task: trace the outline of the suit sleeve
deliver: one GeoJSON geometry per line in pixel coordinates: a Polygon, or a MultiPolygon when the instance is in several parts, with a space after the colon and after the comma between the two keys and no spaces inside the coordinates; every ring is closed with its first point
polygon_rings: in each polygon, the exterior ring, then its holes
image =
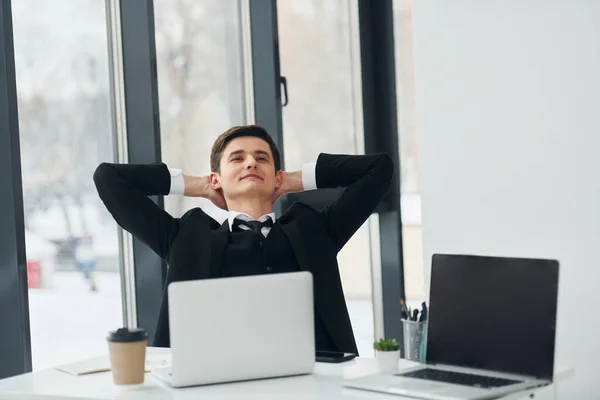
{"type": "Polygon", "coordinates": [[[389,190],[394,168],[391,158],[386,153],[380,153],[364,155],[335,155],[322,153],[317,159],[316,172],[317,188],[333,188],[342,187],[346,188],[341,196],[322,212],[324,216],[330,235],[336,244],[338,252],[374,211],[384,196],[389,190]]]}
{"type": "Polygon", "coordinates": [[[167,195],[170,190],[170,174],[165,164],[161,163],[143,165],[102,163],[96,169],[93,177],[99,196],[108,210],[120,226],[147,245],[157,254],[164,259],[168,255],[171,244],[178,231],[178,224],[173,217],[154,203],[149,197],[155,195],[167,195]]]}

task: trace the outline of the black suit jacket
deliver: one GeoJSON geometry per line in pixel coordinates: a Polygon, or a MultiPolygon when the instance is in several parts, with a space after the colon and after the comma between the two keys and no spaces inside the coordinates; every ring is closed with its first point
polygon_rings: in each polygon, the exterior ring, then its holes
{"type": "MultiPolygon", "coordinates": [[[[366,155],[342,155],[320,154],[317,160],[316,171],[317,188],[345,187],[344,193],[334,202],[323,210],[319,211],[303,203],[293,203],[277,221],[290,242],[301,270],[310,271],[313,277],[315,307],[337,348],[342,351],[358,353],[344,297],[336,258],[338,252],[374,211],[389,188],[394,168],[390,157],[383,153],[366,155]]],[[[192,209],[179,218],[174,218],[147,197],[153,195],[167,195],[170,190],[171,180],[168,168],[162,163],[143,165],[102,163],[95,171],[94,180],[100,197],[118,224],[147,245],[169,264],[153,346],[168,347],[170,342],[169,336],[167,287],[170,282],[218,277],[229,233],[226,223],[222,225],[210,217],[199,208],[192,209]]]]}

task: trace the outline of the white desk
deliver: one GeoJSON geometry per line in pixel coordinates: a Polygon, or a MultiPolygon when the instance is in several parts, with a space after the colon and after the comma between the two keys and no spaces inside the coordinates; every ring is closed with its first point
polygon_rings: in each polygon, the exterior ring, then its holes
{"type": "MultiPolygon", "coordinates": [[[[111,371],[81,376],[73,376],[61,371],[50,369],[0,380],[0,399],[14,400],[21,399],[45,399],[49,400],[68,399],[102,399],[143,400],[165,399],[180,400],[213,399],[217,400],[228,399],[258,399],[262,400],[275,399],[320,399],[327,400],[350,399],[392,400],[405,398],[398,396],[350,389],[341,387],[342,380],[377,373],[377,363],[375,359],[365,358],[358,358],[349,362],[338,364],[317,363],[314,374],[296,377],[281,378],[178,389],[171,388],[150,373],[146,373],[144,385],[136,390],[123,390],[112,383],[111,371]]],[[[534,391],[529,391],[503,398],[514,400],[528,399],[530,394],[535,393],[535,400],[555,399],[555,388],[560,382],[573,374],[573,369],[562,370],[556,377],[554,385],[534,391]]],[[[169,349],[149,348],[147,355],[168,354],[169,349]]],[[[398,368],[407,368],[415,364],[401,359],[398,368]]]]}

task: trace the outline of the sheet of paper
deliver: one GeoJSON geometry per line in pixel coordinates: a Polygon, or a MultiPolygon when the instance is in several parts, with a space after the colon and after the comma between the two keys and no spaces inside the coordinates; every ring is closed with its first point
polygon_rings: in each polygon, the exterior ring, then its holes
{"type": "Polygon", "coordinates": [[[76,376],[81,375],[106,371],[110,371],[110,364],[109,359],[107,355],[97,357],[76,362],[62,365],[53,368],[76,376]]]}
{"type": "MultiPolygon", "coordinates": [[[[54,369],[68,373],[76,376],[94,373],[110,371],[110,363],[108,355],[101,356],[76,362],[54,367],[54,369]]],[[[171,354],[148,354],[146,358],[145,368],[146,372],[150,372],[151,369],[162,367],[169,367],[171,364],[171,354]]]]}

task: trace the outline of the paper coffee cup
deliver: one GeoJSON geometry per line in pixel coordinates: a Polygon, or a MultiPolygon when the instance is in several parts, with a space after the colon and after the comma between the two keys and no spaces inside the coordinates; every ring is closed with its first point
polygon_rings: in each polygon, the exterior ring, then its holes
{"type": "Polygon", "coordinates": [[[146,331],[142,329],[135,329],[121,328],[115,331],[110,332],[107,338],[109,349],[109,354],[113,380],[116,385],[136,385],[144,382],[146,350],[148,340],[148,336],[146,331]]]}

